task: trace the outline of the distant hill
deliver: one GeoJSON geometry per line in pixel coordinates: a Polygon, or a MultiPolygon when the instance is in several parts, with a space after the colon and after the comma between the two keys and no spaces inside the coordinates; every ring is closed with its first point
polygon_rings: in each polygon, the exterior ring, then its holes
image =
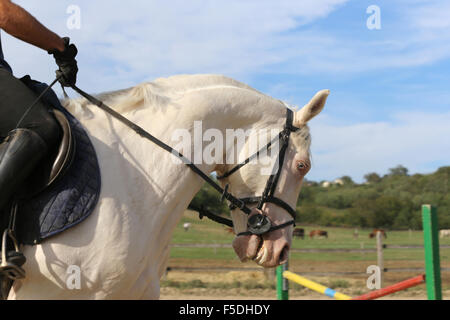
{"type": "MultiPolygon", "coordinates": [[[[325,226],[366,227],[376,227],[390,229],[421,229],[421,204],[431,204],[437,206],[438,211],[440,228],[450,228],[450,166],[442,167],[433,173],[424,175],[420,174],[408,175],[408,171],[403,165],[389,170],[388,174],[381,176],[375,173],[370,173],[365,176],[366,181],[363,185],[354,183],[351,178],[345,176],[334,181],[338,183],[320,183],[306,180],[302,188],[297,205],[298,216],[297,220],[298,224],[317,224],[325,226]]],[[[192,201],[198,205],[202,203],[215,212],[229,214],[227,207],[220,202],[220,195],[206,184],[192,201]]]]}
{"type": "Polygon", "coordinates": [[[332,184],[327,188],[318,183],[307,181],[302,189],[298,202],[299,223],[316,223],[321,225],[340,226],[379,227],[393,229],[421,229],[421,204],[431,204],[437,206],[438,210],[440,228],[450,228],[450,166],[439,168],[435,173],[424,175],[420,174],[408,175],[408,170],[401,166],[389,170],[391,171],[382,178],[375,173],[366,174],[366,184],[356,184],[346,177],[339,179],[347,182],[342,185],[338,184],[332,184]]]}

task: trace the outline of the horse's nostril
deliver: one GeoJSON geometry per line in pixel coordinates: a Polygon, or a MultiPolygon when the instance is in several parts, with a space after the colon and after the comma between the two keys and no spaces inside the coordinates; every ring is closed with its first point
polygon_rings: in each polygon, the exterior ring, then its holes
{"type": "Polygon", "coordinates": [[[290,245],[286,244],[281,251],[279,256],[278,263],[280,265],[286,263],[288,261],[289,253],[289,246],[290,245]]]}

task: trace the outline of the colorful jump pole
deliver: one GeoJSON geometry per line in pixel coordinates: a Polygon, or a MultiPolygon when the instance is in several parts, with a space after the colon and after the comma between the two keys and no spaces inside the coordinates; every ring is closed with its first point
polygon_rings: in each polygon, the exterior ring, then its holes
{"type": "Polygon", "coordinates": [[[351,300],[371,300],[379,298],[393,293],[399,291],[416,286],[425,282],[425,275],[421,275],[416,277],[400,282],[390,286],[373,291],[363,295],[354,298],[351,300]]]}
{"type": "Polygon", "coordinates": [[[334,298],[338,300],[349,300],[353,299],[351,297],[341,293],[335,291],[335,290],[331,289],[303,277],[289,271],[284,271],[282,275],[284,277],[301,285],[315,291],[326,295],[332,298],[334,298]]]}
{"type": "Polygon", "coordinates": [[[421,275],[401,282],[354,298],[338,292],[300,276],[287,270],[287,264],[278,267],[276,271],[277,275],[277,296],[279,300],[288,300],[288,285],[286,279],[288,279],[317,292],[321,293],[338,300],[370,300],[385,296],[426,282],[427,294],[429,300],[442,300],[441,276],[440,271],[440,262],[438,228],[438,220],[436,207],[429,205],[422,205],[422,214],[424,241],[425,261],[425,275],[421,275]]]}
{"type": "Polygon", "coordinates": [[[438,234],[438,220],[436,207],[429,205],[423,205],[422,209],[423,231],[424,237],[425,263],[426,281],[428,300],[442,300],[441,278],[440,271],[439,239],[438,234]]]}
{"type": "Polygon", "coordinates": [[[285,264],[281,265],[276,268],[277,289],[277,299],[280,300],[289,300],[289,285],[288,280],[283,277],[283,272],[287,271],[288,267],[288,263],[286,262],[285,264]]]}

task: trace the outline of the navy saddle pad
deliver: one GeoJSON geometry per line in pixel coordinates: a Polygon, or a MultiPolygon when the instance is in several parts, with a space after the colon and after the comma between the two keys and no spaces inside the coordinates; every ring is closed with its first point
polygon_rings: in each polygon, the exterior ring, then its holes
{"type": "MultiPolygon", "coordinates": [[[[75,153],[71,164],[63,176],[59,177],[46,189],[31,199],[19,201],[16,220],[16,235],[20,243],[30,245],[37,244],[50,237],[58,234],[76,225],[86,219],[94,209],[98,201],[101,187],[101,179],[98,161],[94,148],[86,132],[79,121],[61,106],[59,99],[53,91],[49,90],[43,97],[44,102],[63,112],[70,124],[75,141],[75,153]]],[[[29,87],[38,94],[47,88],[46,84],[40,83],[26,77],[21,80],[29,87]]]]}

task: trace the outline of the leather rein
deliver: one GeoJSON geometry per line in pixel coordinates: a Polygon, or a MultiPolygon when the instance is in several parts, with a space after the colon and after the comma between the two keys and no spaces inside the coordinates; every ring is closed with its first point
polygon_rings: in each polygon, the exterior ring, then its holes
{"type": "MultiPolygon", "coordinates": [[[[222,199],[228,200],[230,209],[233,210],[237,208],[249,216],[248,221],[248,230],[237,234],[237,236],[246,235],[260,235],[292,225],[295,225],[296,214],[296,210],[279,198],[274,196],[275,191],[281,172],[282,167],[289,142],[290,134],[300,129],[293,126],[293,111],[287,108],[286,122],[284,128],[277,137],[256,153],[221,176],[217,177],[218,180],[225,178],[237,171],[256,157],[264,150],[270,148],[277,140],[281,145],[275,166],[279,163],[278,168],[275,173],[273,171],[267,182],[262,196],[256,197],[238,198],[228,192],[228,184],[223,188],[202,171],[187,158],[176,150],[166,144],[149,133],[141,127],[132,122],[99,100],[73,85],[71,88],[92,103],[118,120],[130,128],[142,137],[151,141],[163,149],[177,157],[195,173],[218,192],[222,194],[222,199]],[[292,216],[293,220],[274,226],[267,216],[262,214],[256,214],[250,215],[253,210],[246,205],[250,204],[257,204],[257,207],[260,211],[265,203],[272,203],[282,208],[292,216]]],[[[189,208],[198,212],[201,219],[204,215],[214,221],[233,227],[233,222],[229,219],[221,217],[207,210],[202,206],[198,208],[189,204],[189,208]]]]}

